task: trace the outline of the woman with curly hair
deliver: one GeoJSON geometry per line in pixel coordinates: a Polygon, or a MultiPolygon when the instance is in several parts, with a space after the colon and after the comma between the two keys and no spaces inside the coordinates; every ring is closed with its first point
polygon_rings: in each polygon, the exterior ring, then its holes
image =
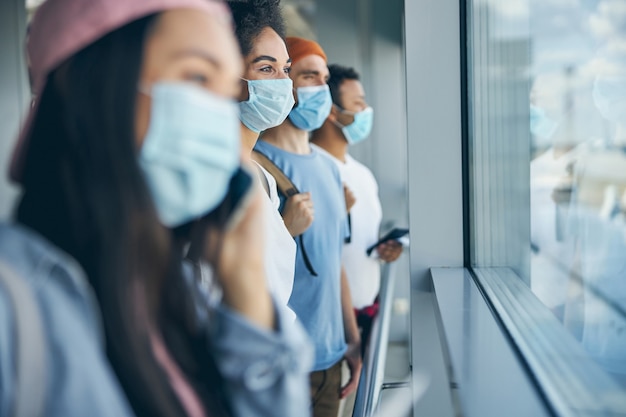
{"type": "MultiPolygon", "coordinates": [[[[235,24],[235,33],[244,58],[244,70],[239,97],[242,143],[245,155],[250,155],[262,131],[280,125],[286,118],[294,105],[293,86],[289,73],[291,63],[285,43],[285,31],[278,0],[251,0],[247,1],[228,1],[235,24]]],[[[278,210],[280,203],[275,179],[258,164],[259,180],[266,190],[268,197],[264,199],[267,207],[265,223],[268,230],[266,245],[266,265],[270,290],[275,296],[280,304],[287,306],[293,287],[296,253],[296,245],[293,238],[302,234],[312,224],[314,212],[309,193],[296,194],[289,198],[282,211],[282,217],[278,210]]],[[[288,310],[295,317],[294,313],[288,310]]]]}

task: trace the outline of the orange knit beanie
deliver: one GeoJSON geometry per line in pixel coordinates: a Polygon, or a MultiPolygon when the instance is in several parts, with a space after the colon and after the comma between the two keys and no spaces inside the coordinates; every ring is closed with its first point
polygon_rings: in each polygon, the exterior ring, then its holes
{"type": "Polygon", "coordinates": [[[317,55],[323,58],[326,63],[327,59],[326,55],[321,47],[317,42],[297,37],[286,37],[286,43],[289,55],[292,61],[292,64],[294,64],[303,58],[309,55],[317,55]]]}

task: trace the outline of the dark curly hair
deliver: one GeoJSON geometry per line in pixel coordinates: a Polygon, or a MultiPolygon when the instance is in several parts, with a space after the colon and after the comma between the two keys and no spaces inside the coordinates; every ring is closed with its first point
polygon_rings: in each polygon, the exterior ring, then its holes
{"type": "Polygon", "coordinates": [[[358,73],[354,69],[350,67],[346,67],[336,64],[332,64],[328,66],[329,70],[329,78],[327,82],[331,93],[333,103],[343,109],[340,98],[340,88],[342,83],[346,80],[354,80],[359,81],[360,77],[358,73]]]}
{"type": "Polygon", "coordinates": [[[251,52],[255,38],[259,35],[264,28],[269,27],[275,31],[282,39],[285,39],[285,27],[280,8],[280,0],[231,0],[227,2],[232,12],[236,28],[236,34],[242,54],[246,56],[251,52]]]}

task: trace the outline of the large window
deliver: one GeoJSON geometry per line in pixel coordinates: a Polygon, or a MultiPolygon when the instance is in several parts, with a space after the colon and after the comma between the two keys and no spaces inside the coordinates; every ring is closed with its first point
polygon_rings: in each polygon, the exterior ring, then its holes
{"type": "Polygon", "coordinates": [[[590,358],[626,390],[626,0],[473,0],[468,11],[468,53],[470,222],[471,264],[475,267],[510,267],[582,346],[590,358]]]}

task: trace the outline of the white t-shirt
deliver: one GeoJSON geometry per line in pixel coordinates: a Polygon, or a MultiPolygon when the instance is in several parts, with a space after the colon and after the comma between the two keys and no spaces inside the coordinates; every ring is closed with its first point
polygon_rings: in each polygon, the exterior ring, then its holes
{"type": "Polygon", "coordinates": [[[344,163],[316,145],[312,145],[331,158],[339,168],[342,180],[355,196],[356,201],[350,212],[351,230],[350,243],[346,243],[343,248],[342,261],[349,283],[354,308],[359,309],[371,305],[378,294],[380,289],[380,264],[376,258],[368,257],[366,253],[366,249],[378,241],[380,224],[382,220],[382,209],[378,193],[378,184],[370,169],[347,154],[345,163],[344,163]]]}
{"type": "Polygon", "coordinates": [[[278,210],[280,203],[275,178],[263,168],[257,164],[265,176],[269,187],[270,195],[264,192],[266,241],[265,248],[265,264],[269,290],[279,306],[287,308],[295,321],[296,315],[287,305],[292,292],[294,280],[296,253],[297,247],[294,239],[288,231],[278,210]]]}

